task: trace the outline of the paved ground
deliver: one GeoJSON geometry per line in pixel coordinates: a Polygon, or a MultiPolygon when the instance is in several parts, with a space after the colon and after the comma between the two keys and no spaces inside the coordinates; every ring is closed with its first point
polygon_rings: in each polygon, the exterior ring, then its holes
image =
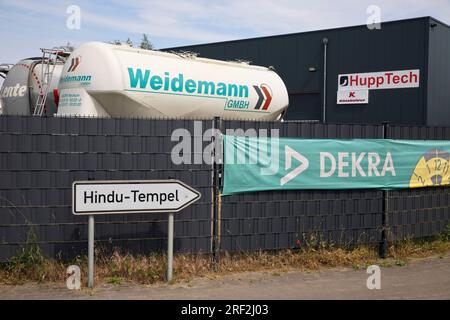
{"type": "Polygon", "coordinates": [[[292,272],[279,274],[273,273],[243,273],[222,277],[218,279],[196,279],[189,283],[170,285],[165,284],[154,286],[130,285],[103,285],[96,288],[92,291],[86,289],[76,292],[67,290],[63,284],[43,285],[29,284],[21,286],[0,286],[0,299],[450,299],[450,256],[442,258],[429,258],[410,262],[405,266],[400,266],[381,268],[381,290],[367,290],[366,283],[368,275],[364,270],[342,269],[328,269],[309,273],[299,272],[292,272]]]}

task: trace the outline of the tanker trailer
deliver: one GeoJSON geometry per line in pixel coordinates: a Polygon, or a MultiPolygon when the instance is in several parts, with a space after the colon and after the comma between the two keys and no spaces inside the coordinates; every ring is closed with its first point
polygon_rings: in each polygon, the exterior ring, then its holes
{"type": "Polygon", "coordinates": [[[181,118],[185,119],[221,117],[225,119],[260,119],[273,120],[280,119],[288,106],[288,93],[282,80],[275,71],[269,68],[254,66],[239,62],[228,62],[172,53],[131,48],[127,46],[92,42],[79,46],[71,55],[64,66],[59,85],[60,98],[57,115],[66,116],[136,117],[181,118]]]}
{"type": "MultiPolygon", "coordinates": [[[[3,63],[1,64],[0,65],[0,78],[5,79],[10,69],[15,65],[7,63],[3,63]]],[[[0,116],[3,112],[3,102],[1,96],[1,87],[0,89],[0,116]]],[[[2,83],[3,85],[3,80],[2,83]]]]}
{"type": "Polygon", "coordinates": [[[60,49],[41,49],[43,52],[43,57],[28,58],[20,61],[10,68],[7,73],[0,92],[0,96],[3,114],[12,115],[49,115],[53,116],[56,112],[58,99],[58,93],[57,88],[65,58],[71,54],[60,49]]]}

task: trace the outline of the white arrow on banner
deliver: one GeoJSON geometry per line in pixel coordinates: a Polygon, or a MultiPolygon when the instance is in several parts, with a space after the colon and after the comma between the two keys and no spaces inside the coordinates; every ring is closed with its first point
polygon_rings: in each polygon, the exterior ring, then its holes
{"type": "Polygon", "coordinates": [[[282,186],[289,182],[289,181],[293,179],[304,171],[309,167],[309,163],[308,159],[293,149],[286,145],[285,146],[285,170],[287,170],[291,169],[292,165],[292,158],[293,158],[297,159],[300,163],[300,165],[280,179],[280,185],[282,186]]]}

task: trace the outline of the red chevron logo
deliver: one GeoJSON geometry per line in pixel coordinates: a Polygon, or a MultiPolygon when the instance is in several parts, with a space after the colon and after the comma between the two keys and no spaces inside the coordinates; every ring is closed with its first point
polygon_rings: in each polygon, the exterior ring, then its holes
{"type": "Polygon", "coordinates": [[[80,63],[80,57],[76,57],[71,59],[71,64],[68,70],[68,72],[73,72],[77,68],[80,63]]]}
{"type": "Polygon", "coordinates": [[[267,110],[272,100],[271,88],[264,84],[260,85],[262,86],[253,86],[258,96],[258,100],[256,104],[255,109],[259,110],[262,107],[262,110],[267,110]],[[264,105],[262,106],[263,102],[264,102],[264,105]]]}

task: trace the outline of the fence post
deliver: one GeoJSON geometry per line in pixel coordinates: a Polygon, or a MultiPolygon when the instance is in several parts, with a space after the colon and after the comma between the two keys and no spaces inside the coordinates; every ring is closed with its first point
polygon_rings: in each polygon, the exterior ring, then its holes
{"type": "Polygon", "coordinates": [[[222,150],[217,150],[223,145],[217,140],[221,137],[216,133],[216,129],[221,131],[222,127],[222,123],[220,117],[214,117],[213,124],[213,128],[214,130],[212,138],[214,144],[213,153],[213,193],[213,257],[215,264],[219,263],[220,259],[220,234],[221,210],[220,197],[221,169],[219,161],[220,161],[220,153],[222,153],[222,150]]]}
{"type": "MultiPolygon", "coordinates": [[[[382,226],[381,241],[379,249],[379,254],[381,258],[385,259],[387,256],[388,239],[387,238],[388,219],[389,207],[389,190],[384,189],[382,192],[383,193],[382,216],[382,226]]],[[[383,124],[383,139],[387,139],[389,136],[389,125],[386,121],[383,124]]]]}

